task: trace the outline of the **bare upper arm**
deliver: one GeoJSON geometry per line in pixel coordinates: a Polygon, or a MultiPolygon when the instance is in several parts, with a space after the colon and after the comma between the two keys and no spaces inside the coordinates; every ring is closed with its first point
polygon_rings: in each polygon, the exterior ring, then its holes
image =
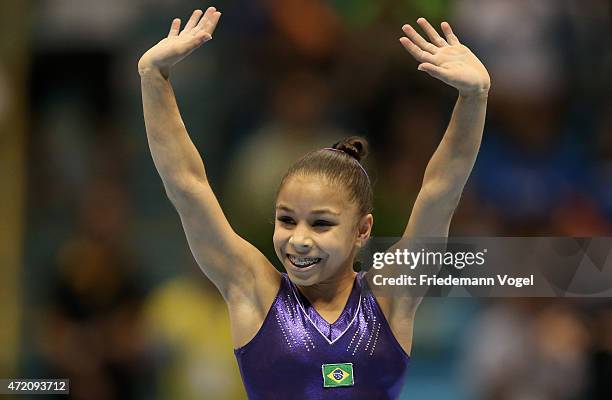
{"type": "Polygon", "coordinates": [[[447,237],[453,213],[459,201],[461,193],[448,187],[449,185],[444,182],[439,182],[435,181],[424,184],[419,192],[416,199],[408,222],[402,237],[408,238],[429,237],[447,237]]]}
{"type": "MultiPolygon", "coordinates": [[[[179,214],[190,249],[196,261],[202,270],[215,285],[227,301],[231,292],[235,290],[257,296],[262,290],[267,293],[277,285],[277,278],[278,272],[261,252],[237,234],[231,227],[225,216],[217,199],[207,181],[195,179],[183,185],[181,189],[167,190],[168,196],[179,214]]],[[[259,300],[253,297],[253,301],[259,300]]]]}

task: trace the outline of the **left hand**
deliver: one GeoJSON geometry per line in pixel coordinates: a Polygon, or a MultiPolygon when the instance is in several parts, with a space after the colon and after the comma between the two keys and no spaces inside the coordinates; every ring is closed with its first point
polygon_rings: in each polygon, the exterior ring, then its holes
{"type": "Polygon", "coordinates": [[[417,68],[457,89],[461,96],[486,95],[490,87],[490,77],[485,67],[469,48],[460,43],[447,22],[442,22],[441,27],[446,38],[442,38],[425,18],[420,18],[416,21],[426,33],[430,41],[425,40],[412,26],[406,24],[402,28],[407,37],[403,37],[399,40],[409,53],[420,63],[417,68]]]}

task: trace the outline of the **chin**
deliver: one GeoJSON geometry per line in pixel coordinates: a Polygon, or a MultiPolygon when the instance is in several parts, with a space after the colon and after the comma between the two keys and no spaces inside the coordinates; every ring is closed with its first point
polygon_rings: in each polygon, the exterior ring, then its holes
{"type": "Polygon", "coordinates": [[[305,279],[301,277],[297,277],[294,275],[290,273],[288,273],[288,275],[292,283],[293,283],[300,286],[306,287],[314,285],[318,283],[318,279],[312,277],[305,279]]]}
{"type": "Polygon", "coordinates": [[[295,271],[291,266],[284,265],[288,275],[293,283],[297,284],[301,286],[310,286],[315,284],[320,281],[320,271],[317,270],[309,271],[305,273],[300,273],[299,271],[295,271]]]}

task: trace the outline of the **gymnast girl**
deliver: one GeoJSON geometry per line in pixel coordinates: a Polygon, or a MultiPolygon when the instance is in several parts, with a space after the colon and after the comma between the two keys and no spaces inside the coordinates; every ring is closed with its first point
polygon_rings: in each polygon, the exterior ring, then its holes
{"type": "MultiPolygon", "coordinates": [[[[334,145],[308,153],[292,166],[281,181],[276,200],[273,242],[275,251],[287,273],[279,273],[268,259],[235,232],[228,222],[209,184],[203,162],[184,126],[169,79],[171,67],[210,40],[221,15],[213,6],[204,11],[195,10],[183,28],[179,19],[173,19],[168,35],[144,54],[139,61],[145,124],[151,154],[169,199],[178,212],[192,253],[199,266],[221,293],[229,310],[234,350],[247,394],[252,399],[374,399],[397,398],[402,388],[411,350],[414,315],[421,298],[408,296],[374,296],[369,272],[354,272],[353,265],[357,252],[368,240],[373,224],[372,191],[367,173],[360,162],[367,153],[367,141],[357,137],[348,138],[334,145]]],[[[461,44],[446,21],[441,24],[442,36],[422,17],[416,21],[430,40],[425,39],[409,24],[404,25],[401,44],[418,62],[419,69],[457,89],[458,97],[448,128],[425,170],[423,182],[402,237],[447,237],[451,219],[476,158],[482,137],[490,79],[485,67],[467,47],[461,44]]]]}

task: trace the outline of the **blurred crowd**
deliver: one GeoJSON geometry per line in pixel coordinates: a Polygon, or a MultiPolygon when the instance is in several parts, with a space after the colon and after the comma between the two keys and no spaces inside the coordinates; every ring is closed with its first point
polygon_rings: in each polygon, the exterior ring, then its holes
{"type": "MultiPolygon", "coordinates": [[[[607,0],[377,0],[253,0],[208,2],[168,0],[40,1],[31,10],[30,69],[28,75],[28,196],[23,281],[24,314],[20,372],[27,377],[68,377],[74,399],[148,398],[231,399],[245,396],[233,356],[224,302],[193,261],[177,215],[167,199],[149,154],[142,115],[136,65],[140,55],[165,35],[174,16],[186,19],[192,9],[214,5],[224,13],[212,40],[172,70],[171,77],[185,123],[204,160],[211,183],[234,229],[276,262],[272,246],[274,196],[281,176],[290,164],[305,153],[354,134],[366,136],[372,147],[366,165],[375,186],[374,236],[398,236],[402,232],[419,189],[426,164],[443,135],[457,94],[452,89],[416,69],[417,64],[400,45],[401,26],[423,16],[436,23],[449,20],[460,40],[473,50],[488,68],[492,81],[483,145],[451,227],[451,234],[482,236],[610,236],[612,231],[612,74],[612,4],[607,0]]],[[[510,400],[612,399],[612,304],[609,300],[523,299],[426,299],[417,314],[412,365],[404,398],[510,400]]]]}

